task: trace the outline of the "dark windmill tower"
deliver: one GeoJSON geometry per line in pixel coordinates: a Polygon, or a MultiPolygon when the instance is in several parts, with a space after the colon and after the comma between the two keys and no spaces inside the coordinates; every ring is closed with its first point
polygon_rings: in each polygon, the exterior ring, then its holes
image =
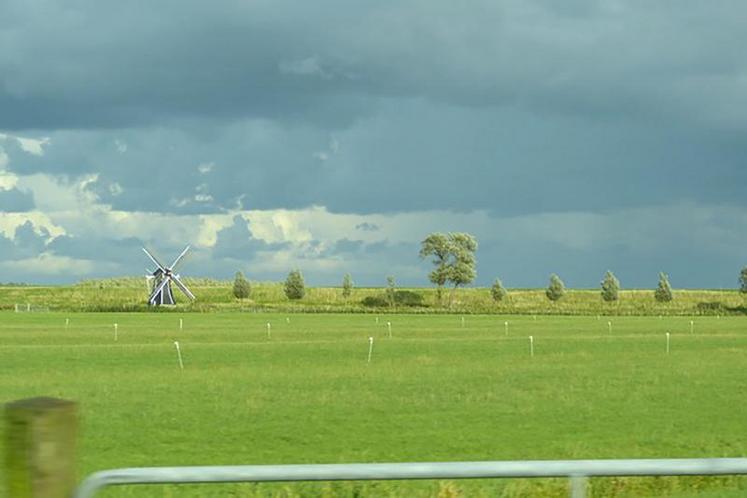
{"type": "Polygon", "coordinates": [[[150,289],[150,294],[148,300],[149,305],[157,306],[164,305],[174,305],[175,303],[171,287],[172,282],[177,287],[191,300],[195,300],[195,297],[180,279],[180,275],[173,273],[177,266],[183,259],[190,248],[188,245],[171,265],[167,267],[163,266],[147,249],[143,248],[143,250],[146,254],[157,267],[155,271],[148,270],[148,274],[146,277],[151,284],[150,289]]]}

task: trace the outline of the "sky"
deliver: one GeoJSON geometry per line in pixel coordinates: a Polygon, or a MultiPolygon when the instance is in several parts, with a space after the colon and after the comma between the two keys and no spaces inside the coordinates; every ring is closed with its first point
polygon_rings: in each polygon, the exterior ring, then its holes
{"type": "Polygon", "coordinates": [[[309,285],[338,285],[348,271],[357,285],[384,285],[389,274],[401,285],[426,286],[430,263],[418,259],[419,243],[431,232],[464,231],[478,238],[476,285],[487,286],[498,276],[507,287],[543,287],[554,272],[570,287],[597,288],[606,270],[613,270],[624,288],[653,288],[663,270],[675,288],[735,288],[739,271],[747,262],[747,29],[747,4],[737,0],[654,2],[639,0],[474,0],[467,3],[437,0],[355,1],[218,0],[214,1],[4,0],[0,3],[0,282],[67,283],[93,278],[143,274],[150,263],[140,249],[144,245],[164,260],[174,259],[186,244],[193,246],[181,275],[229,278],[240,269],[252,280],[282,280],[293,267],[301,269],[309,285]]]}

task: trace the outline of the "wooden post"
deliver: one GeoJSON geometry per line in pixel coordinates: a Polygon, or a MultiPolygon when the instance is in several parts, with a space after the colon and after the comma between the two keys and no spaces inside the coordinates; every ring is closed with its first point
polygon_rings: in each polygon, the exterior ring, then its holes
{"type": "Polygon", "coordinates": [[[76,482],[75,461],[75,445],[77,433],[77,406],[75,402],[46,397],[38,397],[13,402],[5,405],[6,437],[6,450],[5,473],[10,498],[69,498],[74,491],[76,482]]]}

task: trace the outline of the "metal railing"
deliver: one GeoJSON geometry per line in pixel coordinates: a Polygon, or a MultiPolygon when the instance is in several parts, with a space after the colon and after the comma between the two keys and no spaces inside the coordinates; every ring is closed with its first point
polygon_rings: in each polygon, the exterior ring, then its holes
{"type": "Polygon", "coordinates": [[[586,481],[587,477],[718,475],[747,474],[747,458],[713,458],[709,459],[645,459],[520,461],[411,463],[278,465],[127,468],[107,470],[94,473],[85,479],[74,493],[73,498],[92,498],[98,490],[107,486],[118,485],[184,483],[286,482],[293,481],[383,480],[495,478],[533,478],[566,477],[571,479],[570,494],[572,498],[582,498],[586,496],[586,481]]]}

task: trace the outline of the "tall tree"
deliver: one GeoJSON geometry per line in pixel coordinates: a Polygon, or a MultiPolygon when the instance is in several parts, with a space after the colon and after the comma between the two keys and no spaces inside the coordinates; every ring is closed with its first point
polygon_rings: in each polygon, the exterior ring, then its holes
{"type": "Polygon", "coordinates": [[[504,288],[500,279],[496,278],[491,288],[491,296],[495,302],[500,302],[504,300],[507,296],[507,290],[504,288]]]}
{"type": "Polygon", "coordinates": [[[611,271],[607,271],[601,283],[601,295],[603,300],[607,302],[613,302],[619,300],[619,295],[620,285],[619,281],[611,271]]]}
{"type": "Polygon", "coordinates": [[[351,295],[353,286],[353,282],[350,273],[346,273],[343,277],[342,286],[342,293],[343,297],[347,299],[351,295]]]}
{"type": "Polygon", "coordinates": [[[549,287],[546,290],[546,294],[547,298],[554,302],[560,299],[564,296],[565,292],[565,288],[564,284],[558,275],[552,274],[550,277],[549,287]]]}
{"type": "Polygon", "coordinates": [[[303,299],[305,292],[305,283],[300,270],[297,269],[290,271],[284,285],[284,291],[287,298],[293,300],[303,299]]]}
{"type": "Polygon", "coordinates": [[[236,298],[241,300],[245,299],[249,297],[251,293],[251,286],[248,280],[246,279],[241,271],[236,272],[232,290],[233,294],[236,298]]]}
{"type": "Polygon", "coordinates": [[[452,285],[448,304],[452,303],[454,293],[459,286],[463,286],[472,282],[476,276],[476,258],[475,254],[478,247],[475,237],[468,233],[452,232],[447,234],[439,233],[432,233],[421,242],[420,258],[424,259],[432,255],[435,268],[429,275],[429,280],[437,286],[437,295],[440,303],[443,288],[448,282],[452,285]]]}
{"type": "Polygon", "coordinates": [[[660,303],[671,302],[673,299],[673,295],[671,287],[668,279],[668,275],[660,271],[659,276],[659,280],[657,288],[654,293],[655,300],[660,303]]]}

